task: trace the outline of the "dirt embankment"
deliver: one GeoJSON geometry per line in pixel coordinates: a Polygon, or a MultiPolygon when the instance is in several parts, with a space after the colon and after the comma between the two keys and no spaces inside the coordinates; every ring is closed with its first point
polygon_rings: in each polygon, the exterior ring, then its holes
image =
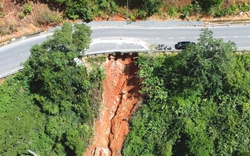
{"type": "Polygon", "coordinates": [[[3,78],[1,79],[0,80],[0,85],[4,82],[4,78],[3,78]]]}
{"type": "Polygon", "coordinates": [[[87,156],[122,156],[121,151],[124,140],[129,131],[129,121],[131,116],[135,110],[139,107],[140,103],[141,96],[138,91],[140,87],[140,81],[137,75],[138,67],[134,63],[134,61],[137,57],[137,55],[133,55],[123,54],[125,55],[113,56],[109,56],[104,64],[106,71],[106,78],[103,82],[104,90],[102,97],[102,104],[99,117],[95,122],[95,132],[94,136],[92,140],[92,145],[89,147],[84,155],[87,156]]]}

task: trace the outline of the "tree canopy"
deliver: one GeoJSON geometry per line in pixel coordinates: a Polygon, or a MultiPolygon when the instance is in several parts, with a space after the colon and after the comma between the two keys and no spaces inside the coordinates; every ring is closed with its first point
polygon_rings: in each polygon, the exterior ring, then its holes
{"type": "MultiPolygon", "coordinates": [[[[11,98],[5,97],[9,94],[8,91],[1,90],[2,93],[7,92],[6,94],[1,94],[5,100],[1,101],[0,105],[3,110],[8,110],[9,112],[1,115],[1,123],[2,131],[6,131],[6,135],[0,139],[0,147],[1,145],[0,155],[5,155],[11,152],[13,153],[9,155],[27,154],[29,149],[40,155],[82,155],[87,146],[92,135],[92,124],[93,120],[98,114],[100,99],[100,94],[102,90],[101,83],[104,76],[102,69],[93,65],[89,71],[84,64],[77,64],[74,59],[84,54],[85,49],[87,49],[90,42],[90,36],[91,32],[90,28],[83,24],[79,24],[73,25],[69,23],[64,23],[61,30],[56,30],[54,34],[46,41],[40,45],[36,45],[31,48],[31,56],[24,64],[24,68],[22,72],[17,74],[13,81],[18,80],[19,88],[14,88],[17,95],[12,97],[20,99],[19,101],[13,101],[11,98]],[[23,88],[21,94],[17,89],[23,88]],[[20,97],[23,93],[26,97],[20,97]],[[11,106],[6,104],[11,102],[11,106]],[[16,125],[7,126],[14,123],[16,125]],[[8,107],[16,107],[11,109],[8,107]]],[[[8,80],[7,84],[12,84],[8,80]]]]}
{"type": "Polygon", "coordinates": [[[105,0],[92,0],[94,1],[86,0],[70,0],[72,1],[64,0],[52,0],[59,6],[64,9],[65,16],[72,19],[82,19],[87,22],[92,21],[94,17],[98,17],[103,19],[107,19],[111,18],[115,15],[118,14],[125,18],[127,14],[127,9],[129,9],[129,18],[132,20],[138,19],[136,18],[145,19],[153,15],[155,15],[161,18],[168,18],[174,16],[174,17],[186,19],[191,15],[198,15],[200,19],[203,15],[207,16],[216,17],[230,15],[237,15],[241,11],[250,11],[250,5],[245,2],[237,2],[221,0],[203,0],[181,1],[173,0],[169,1],[157,0],[139,0],[135,1],[131,0],[111,0],[113,1],[105,0]]]}
{"type": "Polygon", "coordinates": [[[139,76],[143,79],[141,92],[145,95],[142,106],[132,119],[130,126],[131,130],[126,139],[123,150],[124,156],[135,155],[177,155],[194,155],[198,156],[213,155],[238,155],[249,154],[250,125],[248,121],[250,116],[249,101],[249,78],[245,78],[250,74],[249,67],[249,54],[239,55],[234,54],[236,47],[232,41],[225,42],[221,39],[213,38],[211,30],[203,29],[197,44],[189,46],[177,55],[167,55],[155,57],[141,56],[138,61],[140,69],[139,76]]]}

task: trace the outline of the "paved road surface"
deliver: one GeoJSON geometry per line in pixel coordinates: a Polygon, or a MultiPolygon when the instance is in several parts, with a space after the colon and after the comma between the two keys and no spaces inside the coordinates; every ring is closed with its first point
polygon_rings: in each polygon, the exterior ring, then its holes
{"type": "MultiPolygon", "coordinates": [[[[143,27],[135,26],[137,27],[127,26],[122,27],[118,27],[114,28],[108,27],[101,27],[97,28],[93,27],[93,32],[91,36],[92,39],[97,39],[113,37],[125,37],[136,38],[149,43],[163,43],[169,46],[174,47],[175,42],[187,40],[197,42],[200,33],[200,29],[205,27],[152,27],[143,27]]],[[[21,68],[20,63],[26,61],[30,54],[29,49],[35,44],[39,44],[43,42],[48,34],[44,34],[39,36],[19,41],[0,48],[0,77],[4,77],[8,75],[17,71],[21,68]]],[[[214,32],[214,37],[218,38],[222,38],[226,41],[230,40],[235,42],[240,50],[250,50],[250,26],[240,25],[235,26],[231,26],[213,27],[209,28],[214,32]]],[[[107,49],[108,44],[102,44],[103,49],[107,49]]],[[[86,51],[92,53],[95,51],[86,51]]]]}

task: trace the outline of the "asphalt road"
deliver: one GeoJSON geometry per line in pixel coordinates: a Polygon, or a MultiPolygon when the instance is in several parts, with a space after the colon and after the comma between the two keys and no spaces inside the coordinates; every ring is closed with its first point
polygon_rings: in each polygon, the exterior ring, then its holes
{"type": "MultiPolygon", "coordinates": [[[[196,42],[199,37],[201,28],[205,27],[176,27],[178,28],[170,27],[153,28],[147,27],[140,27],[122,27],[110,28],[106,27],[92,28],[93,32],[91,36],[92,39],[114,37],[124,37],[137,38],[143,41],[147,42],[151,44],[156,43],[162,43],[172,47],[174,47],[174,44],[179,41],[191,41],[196,42]]],[[[46,40],[46,37],[52,34],[45,34],[34,37],[22,40],[7,45],[0,48],[0,78],[7,76],[18,71],[21,67],[21,63],[26,61],[30,54],[29,49],[35,44],[39,44],[46,40]]],[[[240,25],[242,26],[231,26],[213,27],[209,28],[214,32],[214,37],[218,38],[222,38],[226,41],[230,40],[235,42],[239,50],[250,50],[250,26],[240,25]]],[[[106,49],[105,44],[102,44],[103,48],[106,49]]]]}
{"type": "MultiPolygon", "coordinates": [[[[151,28],[153,29],[147,28],[112,28],[94,29],[93,34],[92,32],[91,38],[110,37],[131,37],[138,38],[152,44],[153,43],[162,43],[172,47],[179,41],[190,41],[197,42],[197,38],[198,39],[201,32],[202,27],[198,27],[186,28],[182,27],[180,28],[151,28]]],[[[234,26],[228,27],[224,26],[222,27],[214,27],[208,28],[214,32],[214,37],[217,38],[223,38],[225,42],[226,41],[230,40],[235,42],[239,50],[246,49],[250,49],[250,26],[234,26]]]]}
{"type": "Polygon", "coordinates": [[[7,76],[16,72],[20,69],[21,69],[21,63],[23,63],[29,58],[30,54],[30,50],[29,50],[33,45],[42,43],[42,42],[46,40],[48,34],[44,35],[38,36],[31,38],[25,39],[6,45],[2,47],[0,47],[0,78],[7,76]]]}

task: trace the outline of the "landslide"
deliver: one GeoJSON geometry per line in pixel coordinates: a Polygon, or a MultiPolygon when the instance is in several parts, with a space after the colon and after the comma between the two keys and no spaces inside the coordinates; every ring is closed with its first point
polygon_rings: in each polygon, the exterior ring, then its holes
{"type": "Polygon", "coordinates": [[[109,55],[104,65],[106,72],[106,78],[103,82],[104,92],[103,90],[101,109],[99,115],[94,124],[94,136],[91,144],[84,155],[87,156],[121,156],[121,151],[125,138],[129,131],[129,121],[132,115],[135,111],[140,105],[141,101],[141,96],[139,92],[140,86],[140,80],[137,75],[138,69],[134,62],[138,58],[137,54],[129,55],[128,53],[123,55],[117,55],[115,56],[109,55]]]}

